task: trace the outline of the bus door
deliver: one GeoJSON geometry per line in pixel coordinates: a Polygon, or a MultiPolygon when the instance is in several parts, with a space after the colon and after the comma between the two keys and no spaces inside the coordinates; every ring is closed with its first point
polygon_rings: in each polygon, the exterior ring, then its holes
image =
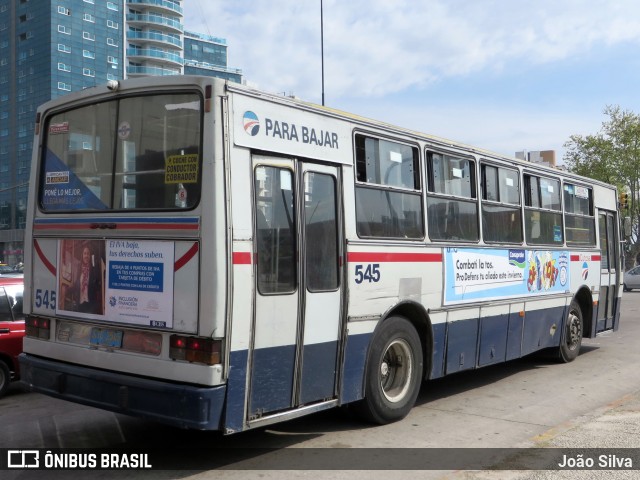
{"type": "Polygon", "coordinates": [[[271,413],[334,398],[337,392],[339,343],[341,339],[342,268],[342,236],[339,194],[339,172],[337,168],[292,160],[259,156],[253,156],[254,242],[256,291],[252,349],[250,360],[250,387],[248,413],[249,420],[271,413]]]}
{"type": "Polygon", "coordinates": [[[601,254],[601,282],[596,329],[596,333],[613,329],[615,320],[617,313],[617,304],[616,300],[618,296],[620,268],[619,261],[619,246],[615,215],[611,212],[600,211],[599,216],[599,231],[601,254]]]}

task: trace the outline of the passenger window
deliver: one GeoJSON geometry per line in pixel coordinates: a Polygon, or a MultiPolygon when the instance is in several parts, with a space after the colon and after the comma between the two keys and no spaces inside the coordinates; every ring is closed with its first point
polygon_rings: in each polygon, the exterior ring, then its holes
{"type": "Polygon", "coordinates": [[[592,189],[572,184],[565,183],[563,188],[564,194],[566,239],[568,244],[587,245],[595,245],[595,218],[593,210],[593,202],[592,189]]]}
{"type": "Polygon", "coordinates": [[[559,180],[524,174],[525,192],[525,234],[527,242],[534,245],[560,245],[564,243],[560,194],[560,184],[559,180]]]}
{"type": "Polygon", "coordinates": [[[482,164],[482,214],[483,238],[485,242],[522,243],[523,239],[521,210],[520,205],[520,195],[519,172],[515,170],[496,166],[482,164]]]}
{"type": "Polygon", "coordinates": [[[479,240],[478,211],[475,182],[475,162],[469,159],[433,152],[428,152],[427,159],[428,190],[427,195],[427,210],[429,235],[432,240],[451,240],[474,241],[479,240]]]}
{"type": "Polygon", "coordinates": [[[418,149],[412,146],[357,134],[355,138],[356,158],[356,224],[357,232],[360,237],[371,237],[409,239],[422,239],[424,235],[418,149]]]}

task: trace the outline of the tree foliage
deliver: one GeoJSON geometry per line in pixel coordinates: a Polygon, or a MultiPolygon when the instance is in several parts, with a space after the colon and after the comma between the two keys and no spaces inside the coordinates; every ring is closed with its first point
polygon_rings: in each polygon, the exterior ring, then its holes
{"type": "Polygon", "coordinates": [[[635,258],[640,252],[638,229],[640,222],[640,211],[638,204],[640,185],[640,115],[628,110],[624,110],[617,106],[607,106],[603,112],[607,118],[603,123],[601,130],[597,134],[584,136],[580,135],[573,135],[565,144],[566,152],[564,156],[564,162],[570,171],[617,186],[619,192],[625,192],[629,194],[629,210],[622,213],[632,218],[632,237],[628,240],[629,250],[628,261],[635,258]]]}

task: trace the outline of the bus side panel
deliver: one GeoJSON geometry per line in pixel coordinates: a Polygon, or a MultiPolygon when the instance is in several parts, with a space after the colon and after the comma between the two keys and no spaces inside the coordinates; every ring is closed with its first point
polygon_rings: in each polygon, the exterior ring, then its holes
{"type": "Polygon", "coordinates": [[[549,300],[527,301],[525,307],[524,330],[523,335],[522,356],[544,348],[560,346],[561,334],[564,321],[566,306],[558,306],[558,299],[553,300],[549,300]]]}
{"type": "Polygon", "coordinates": [[[479,308],[471,308],[462,310],[453,310],[448,312],[447,323],[447,347],[446,374],[467,370],[476,366],[476,356],[479,328],[479,308]]]}
{"type": "Polygon", "coordinates": [[[446,312],[439,312],[431,314],[430,318],[432,326],[433,344],[432,359],[432,365],[431,372],[425,371],[425,378],[429,378],[433,379],[442,377],[446,373],[444,372],[446,349],[447,333],[446,312]]]}
{"type": "Polygon", "coordinates": [[[524,316],[520,314],[524,311],[525,304],[521,302],[522,303],[515,303],[510,305],[509,321],[507,339],[507,343],[506,360],[510,360],[520,358],[522,354],[523,333],[524,327],[524,316]]]}
{"type": "Polygon", "coordinates": [[[372,335],[378,320],[369,320],[367,321],[357,321],[349,322],[348,327],[348,334],[345,347],[342,387],[340,398],[341,403],[349,403],[363,398],[364,394],[364,376],[369,345],[371,341],[372,335]]]}
{"type": "Polygon", "coordinates": [[[506,350],[509,321],[509,314],[505,312],[507,305],[499,306],[484,306],[481,308],[480,321],[480,344],[478,360],[478,366],[483,366],[506,361],[506,350]]]}

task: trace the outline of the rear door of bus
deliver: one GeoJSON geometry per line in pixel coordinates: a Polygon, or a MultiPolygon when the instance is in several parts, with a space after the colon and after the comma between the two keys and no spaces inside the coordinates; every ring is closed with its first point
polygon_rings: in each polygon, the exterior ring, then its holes
{"type": "Polygon", "coordinates": [[[249,420],[297,407],[335,398],[339,376],[338,361],[343,328],[342,317],[342,257],[343,241],[340,198],[340,173],[337,167],[289,159],[253,155],[253,197],[256,267],[255,304],[252,349],[250,359],[250,391],[247,408],[249,420]]]}

